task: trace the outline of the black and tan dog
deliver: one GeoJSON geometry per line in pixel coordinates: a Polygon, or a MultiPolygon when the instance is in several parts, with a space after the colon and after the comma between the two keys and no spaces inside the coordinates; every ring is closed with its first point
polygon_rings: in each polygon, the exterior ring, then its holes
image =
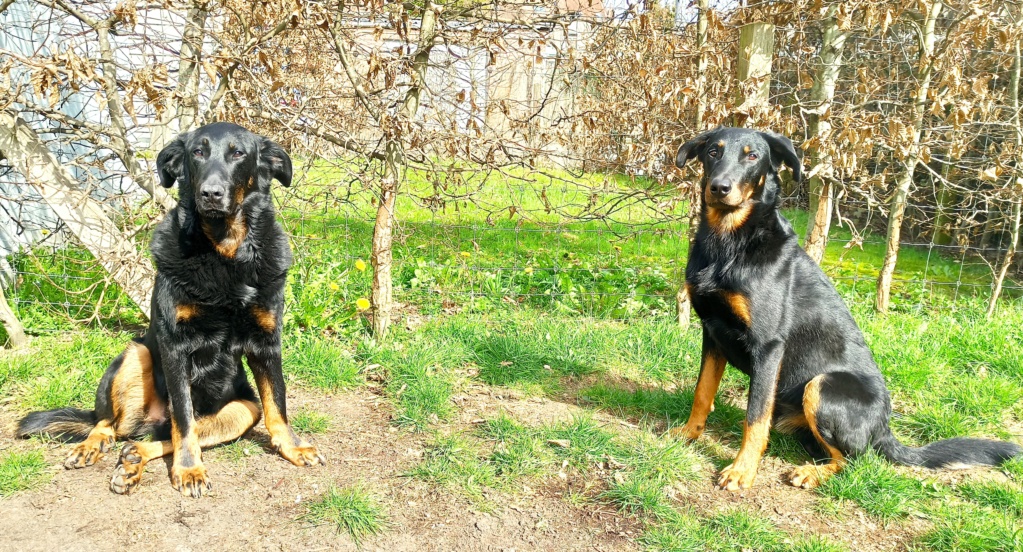
{"type": "Polygon", "coordinates": [[[153,441],[138,441],[125,444],[110,484],[112,491],[127,495],[137,487],[147,462],[172,453],[171,482],[182,494],[198,497],[212,488],[201,458],[201,449],[240,437],[257,423],[262,412],[241,363],[244,354],[256,382],[271,446],[294,465],[309,466],[325,462],[316,449],[298,437],[288,424],[281,354],[281,332],[285,279],[293,258],[285,234],[276,220],[269,189],[273,179],[290,186],[292,170],[290,157],[275,143],[232,123],[215,123],[181,135],[158,154],[157,163],[161,185],[168,187],[180,182],[180,202],[157,226],[150,245],[157,270],[149,330],[111,363],[97,389],[94,411],[68,408],[29,414],[18,425],[19,436],[41,433],[78,442],[65,462],[66,469],[92,465],[120,438],[155,437],[153,441]]]}
{"type": "Polygon", "coordinates": [[[700,135],[681,146],[675,162],[680,167],[696,156],[704,166],[701,221],[686,270],[686,286],[703,327],[702,363],[689,422],[670,431],[671,436],[697,439],[702,433],[727,362],[750,377],[747,411],[741,447],[733,463],[722,470],[717,485],[732,491],[752,486],[771,428],[793,433],[813,458],[826,461],[826,465],[805,465],[794,470],[789,479],[793,485],[811,489],[842,468],[845,459],[872,449],[895,463],[933,468],[998,464],[1021,453],[1021,447],[1007,442],[962,438],[945,440],[915,449],[897,442],[889,427],[891,405],[886,385],[859,328],[837,292],[815,262],[801,249],[790,224],[778,211],[779,181],[777,171],[782,162],[791,168],[797,182],[801,177],[800,161],[790,140],[780,135],[743,129],[719,128],[700,135]]]}

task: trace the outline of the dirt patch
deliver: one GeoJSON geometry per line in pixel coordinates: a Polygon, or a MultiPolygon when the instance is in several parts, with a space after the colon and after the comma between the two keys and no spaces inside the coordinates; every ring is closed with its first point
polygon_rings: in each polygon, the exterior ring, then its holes
{"type": "MultiPolygon", "coordinates": [[[[169,484],[167,462],[151,462],[139,491],[128,497],[112,494],[107,486],[117,455],[112,453],[91,468],[69,471],[59,468],[68,447],[55,445],[46,450],[46,458],[54,467],[52,481],[40,489],[1,499],[0,534],[5,535],[5,545],[20,550],[92,550],[137,546],[153,550],[356,550],[354,542],[331,526],[313,526],[299,519],[308,504],[332,485],[345,486],[360,482],[383,501],[389,513],[389,526],[383,535],[364,541],[362,550],[634,550],[638,548],[605,511],[577,509],[542,490],[525,490],[501,503],[501,509],[493,514],[474,511],[469,501],[455,494],[402,476],[420,458],[425,438],[397,430],[389,423],[390,406],[367,390],[330,397],[294,389],[288,407],[313,409],[330,415],[335,423],[330,431],[312,439],[328,459],[328,466],[300,470],[260,446],[268,439],[261,427],[249,433],[251,455],[232,459],[222,450],[212,449],[204,456],[215,488],[210,496],[198,500],[182,498],[169,484]]],[[[4,412],[0,449],[28,446],[12,437],[10,412],[4,412]]]]}

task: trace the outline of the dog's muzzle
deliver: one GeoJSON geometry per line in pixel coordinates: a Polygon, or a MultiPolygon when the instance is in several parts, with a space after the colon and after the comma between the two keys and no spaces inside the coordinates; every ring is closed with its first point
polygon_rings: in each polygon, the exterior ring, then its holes
{"type": "Polygon", "coordinates": [[[205,181],[200,185],[196,199],[198,210],[205,216],[223,216],[227,214],[230,206],[229,204],[228,187],[226,183],[218,179],[205,181]]]}

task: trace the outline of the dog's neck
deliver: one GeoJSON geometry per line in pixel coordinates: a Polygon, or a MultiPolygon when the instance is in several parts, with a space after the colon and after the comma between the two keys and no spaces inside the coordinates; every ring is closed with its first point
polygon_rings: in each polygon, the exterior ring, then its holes
{"type": "Polygon", "coordinates": [[[234,259],[239,249],[249,234],[250,227],[243,211],[239,211],[233,215],[227,217],[215,219],[208,219],[202,218],[200,223],[203,233],[210,241],[217,252],[222,256],[229,259],[234,259]]]}
{"type": "Polygon", "coordinates": [[[768,193],[765,189],[764,193],[758,193],[736,208],[728,210],[711,207],[702,200],[700,226],[698,232],[704,240],[716,242],[720,245],[712,250],[721,252],[726,256],[730,256],[740,251],[756,250],[762,245],[772,242],[776,237],[785,233],[778,208],[776,193],[768,193]]]}

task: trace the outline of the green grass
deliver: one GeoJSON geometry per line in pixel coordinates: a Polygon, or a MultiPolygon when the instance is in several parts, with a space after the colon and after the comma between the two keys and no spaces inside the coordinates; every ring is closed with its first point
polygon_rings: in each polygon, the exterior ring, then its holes
{"type": "Polygon", "coordinates": [[[468,355],[457,341],[440,338],[430,340],[422,336],[417,336],[406,343],[394,343],[382,346],[367,345],[360,354],[360,358],[367,363],[378,364],[387,372],[386,393],[397,406],[395,422],[416,431],[422,431],[448,418],[454,409],[451,399],[457,385],[457,379],[451,371],[468,360],[468,355]]]}
{"type": "Polygon", "coordinates": [[[920,538],[919,542],[922,550],[958,552],[1017,552],[1023,549],[1023,533],[1020,529],[1019,519],[1000,511],[987,508],[979,509],[960,507],[946,507],[934,518],[934,527],[920,538]]]}
{"type": "Polygon", "coordinates": [[[914,512],[919,512],[927,501],[940,495],[945,491],[939,487],[899,474],[893,466],[875,453],[870,452],[853,460],[840,472],[826,481],[816,491],[825,496],[854,502],[869,514],[885,522],[904,517],[914,512]]]}
{"type": "Polygon", "coordinates": [[[301,518],[312,524],[326,524],[336,526],[337,533],[346,532],[357,546],[361,546],[363,539],[377,535],[383,532],[387,525],[386,512],[380,501],[365,488],[359,485],[345,488],[330,487],[322,497],[308,505],[308,512],[301,518]]]}
{"type": "Polygon", "coordinates": [[[1023,518],[1023,492],[1017,487],[996,483],[985,483],[969,482],[958,486],[957,491],[960,496],[982,506],[987,506],[997,511],[1023,518]]]}
{"type": "Polygon", "coordinates": [[[329,415],[309,409],[300,409],[289,416],[289,421],[295,431],[301,433],[314,435],[324,433],[330,430],[333,425],[333,420],[329,415]]]}
{"type": "Polygon", "coordinates": [[[91,408],[94,403],[96,386],[111,361],[124,350],[130,338],[124,334],[96,331],[88,333],[74,332],[36,338],[29,351],[0,354],[0,394],[15,396],[18,407],[22,410],[46,410],[69,406],[91,408]]]}
{"type": "Polygon", "coordinates": [[[497,507],[487,498],[488,491],[500,488],[503,484],[498,474],[497,466],[484,458],[478,444],[472,440],[457,436],[437,437],[425,454],[424,461],[409,471],[408,475],[440,486],[458,491],[469,498],[481,509],[488,510],[497,507]]]}
{"type": "Polygon", "coordinates": [[[34,450],[32,451],[11,451],[0,456],[0,497],[6,497],[18,492],[38,488],[50,480],[49,467],[41,451],[34,450]]]}
{"type": "MultiPolygon", "coordinates": [[[[356,300],[369,297],[371,271],[358,269],[357,260],[368,261],[373,209],[370,191],[350,164],[317,161],[296,187],[281,191],[278,200],[298,261],[288,277],[284,326],[284,370],[288,381],[322,393],[365,392],[366,378],[388,399],[394,425],[427,434],[425,457],[407,474],[464,496],[479,509],[498,509],[523,486],[559,485],[563,474],[573,482],[563,499],[577,507],[609,507],[637,521],[643,544],[652,550],[839,550],[853,546],[778,528],[763,512],[742,510],[742,497],[714,493],[715,506],[697,511],[687,507],[687,492],[709,492],[713,471],[732,461],[746,413],[723,398],[744,399],[748,378],[729,368],[704,438],[694,445],[676,443],[657,434],[689,417],[700,354],[700,330],[695,324],[681,330],[673,318],[674,296],[686,254],[685,203],[666,204],[667,212],[654,212],[652,199],[674,194],[653,182],[602,175],[520,172],[486,181],[457,172],[432,175],[413,173],[398,204],[394,249],[395,321],[389,341],[378,345],[368,335],[368,317],[355,309],[356,300]],[[498,396],[509,390],[581,406],[578,416],[565,422],[527,426],[507,415],[483,414],[487,421],[469,429],[458,424],[456,395],[484,390],[498,396]],[[650,195],[612,210],[612,201],[636,190],[650,195]],[[567,220],[565,214],[591,216],[585,221],[567,220]]],[[[893,311],[885,317],[872,313],[873,285],[884,249],[873,234],[861,248],[842,249],[849,231],[835,227],[824,266],[860,324],[890,387],[896,412],[892,427],[901,440],[915,446],[954,436],[1010,438],[1023,417],[1023,304],[1017,298],[1003,301],[993,321],[982,316],[990,268],[969,258],[964,265],[917,248],[903,248],[898,261],[893,311]],[[956,294],[949,282],[982,285],[956,294]]],[[[128,333],[110,333],[69,320],[89,317],[102,290],[94,262],[71,248],[13,259],[23,277],[13,295],[19,313],[30,328],[63,332],[36,337],[30,354],[0,354],[0,394],[18,411],[71,405],[89,408],[100,374],[127,342],[128,333]]],[[[812,508],[830,524],[854,523],[860,513],[893,530],[919,514],[925,525],[913,546],[923,550],[1018,550],[1023,460],[1013,460],[1002,468],[1014,481],[941,485],[868,454],[818,489],[812,508]]],[[[372,503],[364,489],[330,490],[319,504],[315,520],[352,532],[367,517],[356,503],[372,503]]],[[[102,323],[123,327],[143,322],[114,286],[99,311],[102,323]]],[[[330,430],[330,419],[315,410],[295,411],[291,420],[298,432],[314,434],[330,430]]],[[[793,439],[772,434],[767,455],[795,464],[807,461],[793,439]]],[[[209,451],[218,458],[241,463],[261,447],[245,438],[209,451]]],[[[805,227],[806,213],[789,212],[798,233],[805,227]]]]}
{"type": "Polygon", "coordinates": [[[317,389],[330,392],[336,392],[352,389],[364,383],[363,376],[350,351],[336,341],[327,338],[315,337],[305,333],[295,333],[287,338],[283,347],[283,369],[286,376],[317,389]]]}
{"type": "Polygon", "coordinates": [[[241,438],[234,441],[213,447],[203,452],[204,460],[208,454],[217,461],[225,461],[237,465],[243,464],[250,458],[264,453],[264,448],[259,444],[249,439],[241,438]]]}

